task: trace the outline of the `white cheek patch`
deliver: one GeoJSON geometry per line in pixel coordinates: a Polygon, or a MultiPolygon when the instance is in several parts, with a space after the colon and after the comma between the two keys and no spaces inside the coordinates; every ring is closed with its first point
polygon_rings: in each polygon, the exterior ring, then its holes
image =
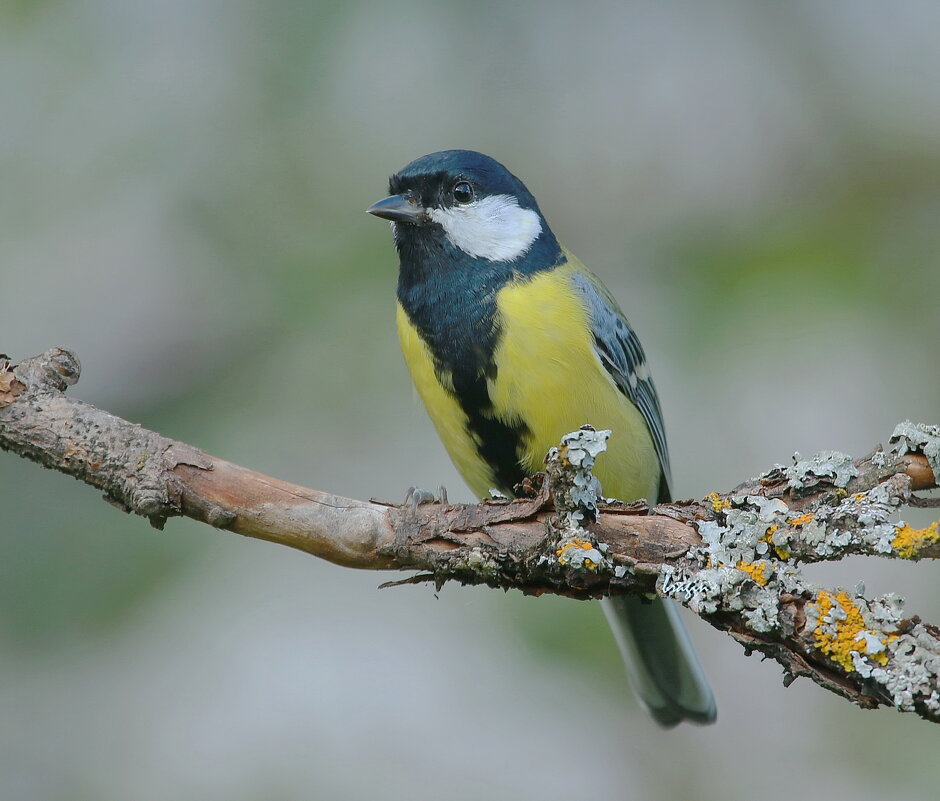
{"type": "Polygon", "coordinates": [[[543,230],[539,216],[534,210],[521,208],[514,197],[507,195],[493,195],[468,204],[441,209],[429,209],[428,213],[432,220],[441,225],[449,241],[468,255],[495,261],[512,261],[527,252],[543,230]]]}

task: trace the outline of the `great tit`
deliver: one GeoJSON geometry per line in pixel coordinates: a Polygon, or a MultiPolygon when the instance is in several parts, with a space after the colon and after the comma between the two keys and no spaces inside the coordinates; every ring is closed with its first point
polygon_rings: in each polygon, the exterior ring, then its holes
{"type": "MultiPolygon", "coordinates": [[[[542,469],[546,452],[566,434],[585,424],[613,431],[608,451],[599,457],[595,471],[605,494],[623,500],[669,500],[669,460],[660,406],[640,342],[610,293],[555,237],[532,194],[521,181],[495,160],[472,150],[447,150],[419,157],[389,178],[390,196],[373,204],[367,212],[390,221],[399,258],[397,325],[402,351],[418,392],[452,461],[478,498],[487,497],[492,487],[508,495],[519,482],[542,469]]],[[[620,597],[602,601],[638,698],[660,724],[668,727],[685,720],[708,724],[717,716],[713,695],[674,605],[670,601],[620,597]]]]}

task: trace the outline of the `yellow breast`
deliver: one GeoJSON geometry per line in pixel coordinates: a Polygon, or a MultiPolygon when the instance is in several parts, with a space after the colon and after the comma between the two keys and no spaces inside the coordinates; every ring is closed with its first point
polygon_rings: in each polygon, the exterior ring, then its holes
{"type": "MultiPolygon", "coordinates": [[[[497,372],[487,387],[497,418],[511,426],[523,421],[528,431],[519,460],[524,473],[531,474],[543,469],[545,453],[565,434],[585,424],[613,430],[608,451],[598,459],[596,473],[606,495],[630,501],[642,497],[656,500],[661,469],[643,415],[617,388],[593,350],[588,311],[570,281],[572,271],[584,268],[571,257],[568,264],[504,286],[497,295],[499,338],[494,357],[497,372]]],[[[475,494],[483,498],[494,483],[492,471],[479,454],[477,443],[468,429],[468,419],[455,398],[449,375],[437,376],[429,348],[399,304],[397,322],[402,351],[417,390],[452,461],[475,494]]]]}
{"type": "Polygon", "coordinates": [[[571,272],[585,269],[570,255],[568,263],[551,271],[536,274],[533,278],[506,286],[497,297],[502,335],[495,354],[496,380],[488,387],[495,407],[509,419],[524,419],[530,433],[526,440],[522,466],[528,474],[542,469],[546,452],[565,434],[585,424],[613,430],[608,452],[598,458],[596,473],[606,495],[628,501],[643,497],[656,499],[661,470],[651,437],[642,414],[617,387],[594,352],[588,312],[570,281],[571,272]]]}

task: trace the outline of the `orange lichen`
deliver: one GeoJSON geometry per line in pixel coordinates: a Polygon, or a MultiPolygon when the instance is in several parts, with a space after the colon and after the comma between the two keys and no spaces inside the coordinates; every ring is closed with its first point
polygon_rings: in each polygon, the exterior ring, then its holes
{"type": "MultiPolygon", "coordinates": [[[[577,538],[565,544],[562,548],[556,550],[556,554],[559,558],[559,562],[564,565],[568,563],[568,559],[565,555],[570,549],[578,549],[586,551],[594,550],[595,546],[589,541],[577,538]]],[[[589,570],[597,570],[598,564],[593,560],[585,557],[583,563],[584,567],[589,570]]]]}
{"type": "Polygon", "coordinates": [[[712,509],[716,514],[727,510],[731,508],[731,501],[726,498],[721,498],[717,492],[712,492],[707,495],[706,498],[711,504],[712,509]]]}
{"type": "Polygon", "coordinates": [[[878,650],[873,653],[868,642],[874,638],[884,646],[891,636],[885,637],[867,628],[861,610],[851,599],[845,591],[833,594],[821,589],[818,595],[816,603],[818,618],[813,635],[816,647],[847,673],[855,672],[853,653],[867,656],[882,666],[888,663],[888,653],[884,650],[878,650]]]}
{"type": "Polygon", "coordinates": [[[555,551],[557,556],[562,556],[569,550],[573,548],[578,548],[584,550],[590,550],[594,548],[594,545],[588,541],[580,539],[575,539],[567,543],[561,548],[555,551]]]}
{"type": "Polygon", "coordinates": [[[812,512],[808,512],[792,519],[788,522],[792,526],[801,526],[805,524],[814,520],[815,516],[812,512]]]}
{"type": "Polygon", "coordinates": [[[937,542],[940,538],[939,521],[938,521],[925,528],[916,529],[905,523],[897,529],[896,535],[892,542],[892,546],[901,558],[908,559],[915,559],[919,558],[920,551],[926,546],[937,542]]]}
{"type": "Polygon", "coordinates": [[[764,559],[756,562],[739,561],[736,565],[736,569],[743,571],[756,583],[761,586],[765,586],[768,582],[771,571],[768,564],[764,559]]]}
{"type": "Polygon", "coordinates": [[[760,539],[760,540],[773,546],[778,558],[784,561],[788,560],[791,556],[790,552],[784,548],[775,544],[772,539],[775,532],[780,528],[775,523],[768,528],[760,539]]]}

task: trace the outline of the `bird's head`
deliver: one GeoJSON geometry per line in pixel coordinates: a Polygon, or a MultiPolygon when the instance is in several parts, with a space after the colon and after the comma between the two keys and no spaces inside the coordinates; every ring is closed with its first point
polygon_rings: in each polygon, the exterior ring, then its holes
{"type": "Polygon", "coordinates": [[[499,263],[520,263],[535,247],[554,257],[558,246],[534,198],[522,182],[497,161],[478,152],[463,150],[446,150],[423,156],[410,163],[391,177],[389,183],[390,196],[372,205],[367,212],[391,221],[399,248],[411,249],[420,242],[455,250],[465,257],[499,263]]]}

